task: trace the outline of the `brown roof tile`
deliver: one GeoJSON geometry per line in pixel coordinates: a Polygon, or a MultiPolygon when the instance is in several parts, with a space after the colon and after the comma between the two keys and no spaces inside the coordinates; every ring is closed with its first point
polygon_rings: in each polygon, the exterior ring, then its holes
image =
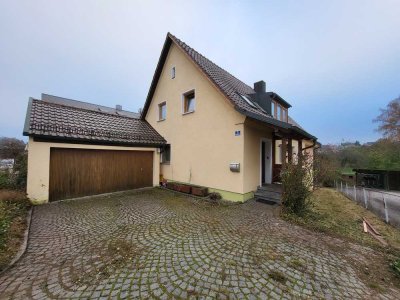
{"type": "Polygon", "coordinates": [[[243,99],[240,95],[250,95],[255,93],[254,89],[249,86],[225,70],[214,63],[173,35],[168,33],[149,91],[143,111],[142,115],[142,119],[144,119],[148,109],[165,61],[171,44],[174,43],[184,51],[188,56],[203,72],[214,84],[231,102],[239,112],[249,117],[290,130],[298,131],[300,134],[313,139],[317,139],[305,131],[291,118],[289,118],[289,123],[283,122],[275,119],[261,108],[257,105],[252,106],[243,99]]]}
{"type": "Polygon", "coordinates": [[[97,142],[138,145],[161,145],[166,143],[163,137],[149,124],[144,120],[112,113],[103,112],[87,109],[68,106],[66,101],[63,105],[34,99],[31,99],[28,109],[28,114],[24,131],[24,135],[36,136],[61,139],[66,140],[81,140],[97,142]]]}

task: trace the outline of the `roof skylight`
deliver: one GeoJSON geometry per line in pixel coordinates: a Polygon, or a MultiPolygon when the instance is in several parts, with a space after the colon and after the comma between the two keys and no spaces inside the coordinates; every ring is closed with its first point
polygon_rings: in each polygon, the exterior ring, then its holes
{"type": "Polygon", "coordinates": [[[239,94],[242,98],[243,99],[251,106],[254,108],[256,108],[256,107],[252,101],[246,96],[241,94],[239,94]]]}

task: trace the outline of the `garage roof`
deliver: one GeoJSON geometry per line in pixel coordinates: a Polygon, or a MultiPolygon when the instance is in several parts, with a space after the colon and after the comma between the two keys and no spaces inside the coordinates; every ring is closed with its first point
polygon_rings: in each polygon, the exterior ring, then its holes
{"type": "Polygon", "coordinates": [[[102,144],[123,144],[145,146],[160,146],[166,143],[165,139],[148,123],[144,120],[139,119],[133,114],[128,114],[123,111],[119,111],[112,108],[102,107],[87,103],[87,105],[76,105],[77,101],[63,98],[62,102],[49,101],[30,98],[27,113],[23,135],[60,140],[67,142],[94,142],[102,144]]]}

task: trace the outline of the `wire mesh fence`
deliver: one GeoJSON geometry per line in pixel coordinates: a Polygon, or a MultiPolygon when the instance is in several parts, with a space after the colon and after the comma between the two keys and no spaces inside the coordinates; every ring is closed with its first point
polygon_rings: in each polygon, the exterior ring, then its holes
{"type": "Polygon", "coordinates": [[[382,219],[387,223],[389,223],[394,226],[400,228],[400,192],[393,192],[360,187],[353,185],[349,185],[348,183],[340,181],[336,181],[335,186],[336,190],[340,192],[348,198],[354,201],[360,205],[371,211],[382,219]]]}

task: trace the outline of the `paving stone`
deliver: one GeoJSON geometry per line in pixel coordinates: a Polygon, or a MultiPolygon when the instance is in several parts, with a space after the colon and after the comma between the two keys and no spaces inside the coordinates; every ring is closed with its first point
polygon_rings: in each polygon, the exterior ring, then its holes
{"type": "MultiPolygon", "coordinates": [[[[79,200],[58,202],[34,208],[29,242],[27,252],[15,266],[0,275],[0,299],[53,299],[57,298],[86,299],[114,298],[127,299],[137,298],[180,299],[247,299],[337,298],[368,299],[375,294],[359,279],[346,258],[335,252],[333,245],[341,244],[340,240],[305,230],[276,218],[270,206],[251,201],[241,205],[215,205],[183,195],[157,189],[149,189],[79,200]],[[298,270],[289,263],[294,260],[301,260],[307,268],[298,270]]],[[[393,288],[390,292],[377,298],[394,300],[399,291],[393,288]]]]}

